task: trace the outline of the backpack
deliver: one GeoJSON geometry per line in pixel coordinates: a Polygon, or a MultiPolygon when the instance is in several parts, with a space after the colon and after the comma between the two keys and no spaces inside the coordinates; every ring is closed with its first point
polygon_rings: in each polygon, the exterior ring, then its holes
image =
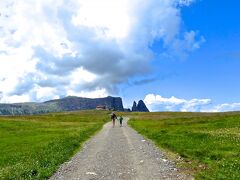
{"type": "Polygon", "coordinates": [[[116,115],[114,113],[111,115],[111,119],[115,119],[116,117],[116,115]]]}

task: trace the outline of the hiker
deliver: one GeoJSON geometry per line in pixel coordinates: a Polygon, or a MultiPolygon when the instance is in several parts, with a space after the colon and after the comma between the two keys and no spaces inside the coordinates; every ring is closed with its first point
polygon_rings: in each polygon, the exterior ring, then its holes
{"type": "Polygon", "coordinates": [[[111,114],[111,119],[113,123],[113,128],[115,125],[115,120],[117,117],[115,113],[113,111],[111,114]]]}
{"type": "Polygon", "coordinates": [[[122,127],[122,125],[123,117],[121,115],[119,118],[120,127],[122,127]]]}

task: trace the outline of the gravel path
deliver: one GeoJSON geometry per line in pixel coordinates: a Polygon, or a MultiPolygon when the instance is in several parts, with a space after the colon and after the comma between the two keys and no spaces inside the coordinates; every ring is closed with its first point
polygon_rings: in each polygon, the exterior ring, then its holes
{"type": "Polygon", "coordinates": [[[64,163],[54,175],[49,179],[62,179],[67,180],[72,179],[76,180],[78,179],[85,180],[104,179],[115,180],[119,179],[128,180],[139,180],[162,179],[193,179],[193,178],[179,173],[175,167],[174,163],[166,159],[163,154],[156,148],[154,144],[145,139],[134,130],[127,125],[127,119],[124,119],[123,123],[123,127],[116,126],[113,129],[111,123],[107,123],[99,133],[87,142],[84,145],[80,152],[75,155],[69,162],[64,163]]]}

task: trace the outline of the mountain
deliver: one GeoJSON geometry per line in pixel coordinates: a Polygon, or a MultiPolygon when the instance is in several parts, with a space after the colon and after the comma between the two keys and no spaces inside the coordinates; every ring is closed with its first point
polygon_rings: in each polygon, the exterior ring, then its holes
{"type": "Polygon", "coordinates": [[[97,106],[102,105],[106,107],[107,109],[111,109],[119,111],[124,111],[124,110],[121,97],[113,97],[109,96],[104,98],[87,98],[71,96],[68,96],[68,97],[58,100],[53,100],[45,102],[45,103],[49,104],[56,103],[59,108],[64,111],[81,110],[96,109],[97,106]]]}
{"type": "Polygon", "coordinates": [[[145,104],[142,100],[140,100],[137,105],[137,110],[140,112],[149,112],[149,111],[145,104]]]}
{"type": "Polygon", "coordinates": [[[121,97],[113,97],[109,96],[104,98],[87,98],[71,96],[70,96],[60,99],[52,100],[41,103],[24,103],[4,104],[0,104],[0,115],[16,115],[35,114],[39,114],[51,112],[71,111],[78,110],[85,110],[96,109],[96,107],[100,105],[106,107],[106,109],[110,109],[120,111],[124,111],[124,110],[121,97]]]}
{"type": "Polygon", "coordinates": [[[133,111],[138,111],[136,102],[135,101],[133,102],[132,111],[135,112],[133,111]]]}
{"type": "Polygon", "coordinates": [[[149,111],[145,104],[142,100],[139,100],[138,104],[137,105],[135,101],[133,102],[132,111],[135,112],[149,112],[149,111]]]}

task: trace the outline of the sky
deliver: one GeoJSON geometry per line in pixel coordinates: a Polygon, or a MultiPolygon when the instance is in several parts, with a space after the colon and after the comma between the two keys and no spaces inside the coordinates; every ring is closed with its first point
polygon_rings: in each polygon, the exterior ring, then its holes
{"type": "Polygon", "coordinates": [[[143,99],[150,111],[185,111],[216,112],[240,110],[240,33],[239,12],[240,2],[236,0],[223,1],[209,0],[93,0],[41,0],[36,1],[26,0],[1,0],[0,5],[0,103],[33,102],[41,102],[52,99],[56,99],[68,96],[75,96],[95,98],[109,96],[121,96],[125,107],[131,107],[133,101],[143,99]]]}

